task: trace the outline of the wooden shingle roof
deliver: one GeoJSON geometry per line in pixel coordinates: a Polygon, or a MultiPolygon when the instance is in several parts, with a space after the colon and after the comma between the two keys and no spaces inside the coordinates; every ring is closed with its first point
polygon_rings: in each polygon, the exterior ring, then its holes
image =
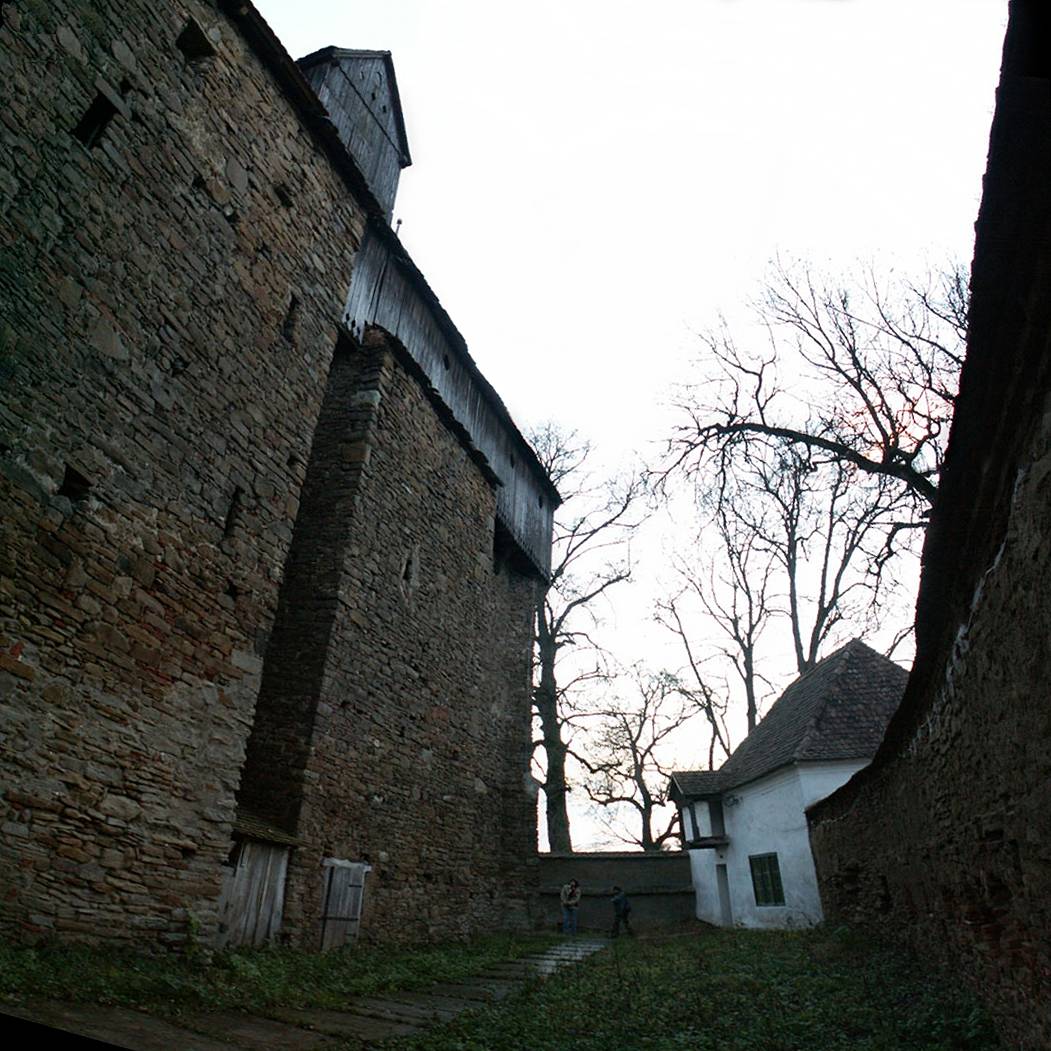
{"type": "Polygon", "coordinates": [[[698,798],[727,790],[760,778],[788,764],[799,762],[872,758],[879,746],[888,723],[900,703],[908,675],[906,670],[857,639],[850,641],[793,682],[778,699],[755,729],[746,737],[718,771],[685,771],[672,773],[673,793],[682,798],[698,798]]]}

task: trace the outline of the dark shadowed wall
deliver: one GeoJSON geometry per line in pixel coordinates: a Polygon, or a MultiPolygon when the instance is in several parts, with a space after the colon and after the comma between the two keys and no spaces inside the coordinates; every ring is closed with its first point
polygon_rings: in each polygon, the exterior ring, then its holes
{"type": "Polygon", "coordinates": [[[1051,1047],[1051,654],[1048,643],[1051,603],[1051,199],[1051,26],[1045,4],[1012,2],[972,273],[972,304],[966,363],[942,482],[926,546],[917,621],[917,659],[903,703],[873,764],[810,812],[811,835],[827,914],[907,938],[920,952],[945,960],[985,995],[1010,1039],[1019,1047],[1051,1047]]]}

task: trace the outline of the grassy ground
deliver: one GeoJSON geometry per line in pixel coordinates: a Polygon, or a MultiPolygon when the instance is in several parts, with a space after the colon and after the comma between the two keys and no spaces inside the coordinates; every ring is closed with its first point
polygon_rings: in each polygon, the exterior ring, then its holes
{"type": "Polygon", "coordinates": [[[48,946],[32,949],[0,944],[0,999],[17,1000],[32,997],[127,1006],[167,1015],[231,1008],[263,1013],[270,1009],[316,1007],[339,1009],[351,996],[420,988],[438,980],[453,980],[482,971],[493,964],[544,948],[559,940],[551,935],[490,936],[473,942],[404,949],[358,949],[321,955],[286,949],[193,953],[186,956],[140,954],[128,950],[65,946],[48,946]]]}
{"type": "MultiPolygon", "coordinates": [[[[992,1051],[1000,1047],[985,1015],[954,979],[927,972],[896,951],[845,931],[755,932],[696,928],[696,932],[662,939],[619,939],[610,950],[532,986],[522,995],[390,1046],[405,1051],[657,1051],[838,1051],[992,1051]]],[[[353,995],[420,988],[435,980],[454,980],[554,943],[555,937],[490,937],[473,943],[400,950],[359,949],[322,956],[286,950],[200,954],[186,958],[74,947],[0,948],[0,999],[17,1000],[29,996],[134,1006],[171,1017],[230,1007],[260,1013],[311,1006],[338,1009],[353,995]]]]}
{"type": "Polygon", "coordinates": [[[990,1051],[1001,1048],[982,1009],[951,980],[927,973],[898,952],[845,932],[758,932],[715,930],[663,940],[618,940],[611,951],[534,987],[527,995],[494,1009],[461,1018],[426,1035],[393,1043],[391,1048],[416,1051],[618,1051],[625,1049],[732,1051],[990,1051]]]}

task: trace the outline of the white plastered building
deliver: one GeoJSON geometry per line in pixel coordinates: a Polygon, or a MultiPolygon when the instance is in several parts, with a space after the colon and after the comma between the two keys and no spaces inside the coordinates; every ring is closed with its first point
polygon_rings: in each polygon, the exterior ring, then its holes
{"type": "Polygon", "coordinates": [[[690,854],[697,918],[716,925],[778,928],[813,925],[823,919],[805,812],[809,806],[828,795],[870,762],[901,699],[908,672],[858,640],[852,640],[792,683],[718,771],[678,771],[671,775],[670,797],[680,809],[684,846],[690,854]]]}

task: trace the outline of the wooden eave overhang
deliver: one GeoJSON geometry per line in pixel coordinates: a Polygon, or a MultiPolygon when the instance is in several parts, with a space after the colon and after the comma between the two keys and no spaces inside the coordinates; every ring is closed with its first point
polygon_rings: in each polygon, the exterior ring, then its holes
{"type": "Polygon", "coordinates": [[[386,243],[392,257],[426,304],[480,393],[518,449],[521,457],[555,508],[563,502],[561,497],[528,441],[524,438],[497,392],[481,372],[470,354],[465,340],[389,224],[382,208],[352,156],[343,144],[323,105],[298,66],[264,18],[249,0],[217,0],[217,6],[238,28],[245,40],[274,77],[285,96],[296,109],[304,126],[312,136],[365,212],[369,231],[386,243]]]}

